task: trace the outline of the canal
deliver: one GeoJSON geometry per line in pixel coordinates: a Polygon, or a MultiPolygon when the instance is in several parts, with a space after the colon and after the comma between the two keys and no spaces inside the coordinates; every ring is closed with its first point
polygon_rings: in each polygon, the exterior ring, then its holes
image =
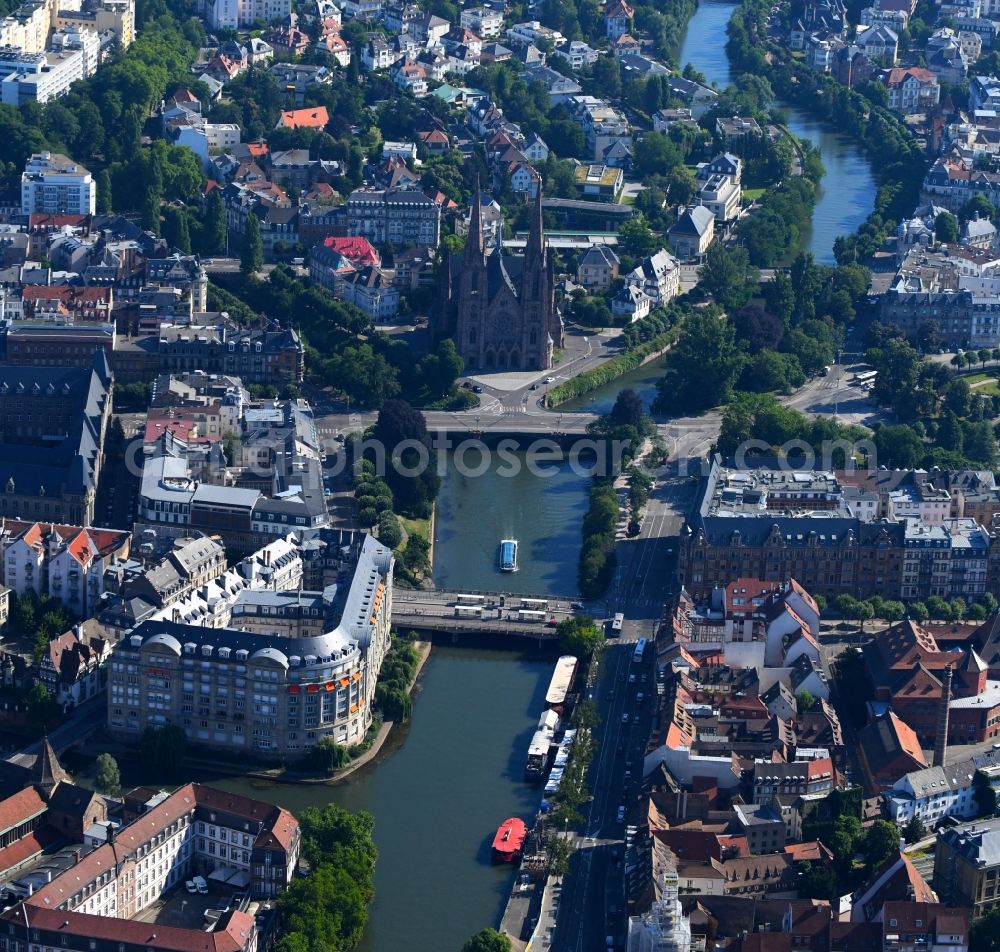
{"type": "MultiPolygon", "coordinates": [[[[775,104],[788,118],[787,126],[796,137],[809,141],[819,149],[826,172],[820,184],[810,232],[804,239],[804,250],[811,252],[819,264],[835,264],[833,245],[836,237],[854,232],[867,217],[874,205],[876,186],[869,163],[849,137],[814,119],[802,109],[779,100],[775,104]]],[[[679,57],[680,65],[689,63],[712,83],[723,89],[732,81],[730,66],[726,53],[727,25],[737,5],[729,0],[702,0],[688,26],[679,57]]]]}
{"type": "Polygon", "coordinates": [[[482,475],[474,475],[480,460],[477,453],[468,453],[461,467],[450,454],[438,498],[435,534],[434,573],[436,586],[449,589],[503,591],[521,594],[549,594],[570,596],[577,592],[577,561],[581,538],[581,523],[588,506],[588,480],[573,472],[567,462],[553,463],[540,460],[534,464],[539,475],[531,473],[525,452],[513,454],[509,463],[494,459],[490,469],[482,475]],[[497,566],[499,541],[505,538],[518,539],[518,573],[501,573],[497,566]]]}
{"type": "Polygon", "coordinates": [[[511,815],[529,819],[538,807],[541,791],[521,781],[528,746],[543,703],[553,662],[508,652],[436,647],[422,673],[411,724],[395,735],[377,759],[336,787],[260,784],[243,779],[207,780],[215,786],[282,805],[294,812],[331,802],[352,811],[367,810],[375,815],[375,838],[380,854],[375,873],[376,894],[360,952],[457,952],[469,935],[498,923],[511,885],[511,868],[490,865],[490,844],[498,824],[511,815]]]}

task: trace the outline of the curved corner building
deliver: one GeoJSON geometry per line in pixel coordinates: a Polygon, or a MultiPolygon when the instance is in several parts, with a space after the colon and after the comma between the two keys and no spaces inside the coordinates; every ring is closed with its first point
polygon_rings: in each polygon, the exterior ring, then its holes
{"type": "Polygon", "coordinates": [[[135,743],[146,728],[180,724],[194,746],[247,752],[269,758],[300,755],[326,736],[345,746],[362,741],[372,721],[371,710],[378,674],[390,641],[393,563],[392,551],[367,535],[352,566],[342,570],[336,582],[317,592],[233,586],[216,597],[228,615],[223,627],[204,627],[164,618],[142,622],[116,646],[110,667],[108,722],[110,731],[121,740],[135,743]]]}

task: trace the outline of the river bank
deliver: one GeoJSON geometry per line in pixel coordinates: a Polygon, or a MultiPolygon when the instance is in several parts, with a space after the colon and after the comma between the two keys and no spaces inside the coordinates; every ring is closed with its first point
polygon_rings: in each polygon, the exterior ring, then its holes
{"type": "MultiPolygon", "coordinates": [[[[811,226],[800,240],[800,250],[810,252],[819,264],[835,264],[834,243],[839,236],[853,234],[867,219],[875,203],[877,188],[870,162],[850,136],[832,124],[816,117],[797,104],[778,98],[774,106],[786,115],[788,130],[800,141],[807,141],[819,151],[826,173],[817,188],[817,200],[813,210],[811,226]]],[[[729,22],[740,5],[736,0],[702,0],[688,25],[679,59],[681,66],[689,63],[711,83],[722,90],[735,80],[727,51],[729,22]]]]}

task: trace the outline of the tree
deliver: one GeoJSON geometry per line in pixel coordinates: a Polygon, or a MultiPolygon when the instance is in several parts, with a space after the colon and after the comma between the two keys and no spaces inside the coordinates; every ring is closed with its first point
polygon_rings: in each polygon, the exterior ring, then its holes
{"type": "Polygon", "coordinates": [[[995,907],[983,916],[971,922],[970,931],[969,952],[1000,952],[1000,907],[995,907]]]}
{"type": "Polygon", "coordinates": [[[253,275],[260,271],[263,265],[263,247],[260,230],[260,223],[255,213],[251,212],[247,217],[246,230],[241,258],[241,273],[245,276],[253,275]]]}
{"type": "Polygon", "coordinates": [[[718,241],[711,246],[699,271],[700,283],[726,311],[734,311],[746,305],[750,300],[759,283],[759,272],[751,265],[749,255],[745,248],[739,246],[729,247],[718,241]]]}
{"type": "Polygon", "coordinates": [[[910,844],[915,843],[922,839],[926,834],[926,829],[924,823],[918,815],[914,815],[904,827],[902,831],[904,839],[910,844]]]}
{"type": "Polygon", "coordinates": [[[350,761],[350,755],[346,747],[339,744],[331,737],[323,737],[311,748],[306,756],[305,761],[309,768],[319,773],[330,774],[344,766],[350,761]]]}
{"type": "Polygon", "coordinates": [[[95,785],[100,792],[109,795],[116,795],[120,788],[121,782],[119,766],[114,757],[108,753],[102,753],[96,758],[95,785]]]}
{"type": "Polygon", "coordinates": [[[630,426],[639,429],[642,425],[646,414],[642,400],[633,389],[625,389],[619,393],[610,414],[612,424],[630,426]]]}
{"type": "Polygon", "coordinates": [[[24,697],[24,701],[27,707],[27,715],[32,725],[39,733],[44,732],[60,713],[57,701],[45,685],[37,681],[27,692],[24,697]]]}
{"type": "Polygon", "coordinates": [[[492,929],[485,929],[473,936],[465,942],[462,948],[462,952],[510,952],[512,946],[509,937],[492,929]]]}
{"type": "Polygon", "coordinates": [[[96,209],[98,214],[109,214],[113,211],[112,196],[112,188],[110,174],[106,168],[100,171],[97,176],[95,181],[96,185],[96,209]]]}
{"type": "Polygon", "coordinates": [[[227,244],[227,228],[226,213],[220,190],[214,189],[208,197],[205,218],[205,225],[203,231],[203,251],[210,255],[220,255],[225,252],[227,244]]]}
{"type": "Polygon", "coordinates": [[[895,822],[879,819],[873,823],[864,836],[864,853],[867,865],[870,870],[876,868],[890,856],[899,852],[900,832],[895,822]]]}
{"type": "Polygon", "coordinates": [[[691,314],[685,324],[683,333],[667,358],[665,375],[658,384],[659,393],[655,405],[658,412],[673,413],[699,412],[730,400],[745,357],[736,343],[734,327],[714,310],[706,308],[691,314]]]}
{"type": "Polygon", "coordinates": [[[871,604],[865,601],[858,602],[857,612],[857,616],[861,626],[863,632],[867,621],[872,619],[875,614],[874,609],[871,604]]]}
{"type": "Polygon", "coordinates": [[[424,415],[405,401],[391,398],[383,404],[373,430],[373,438],[379,442],[386,461],[385,479],[393,493],[395,511],[420,516],[428,515],[440,487],[440,480],[430,454],[430,441],[424,415]],[[422,448],[427,457],[422,460],[422,448]]]}
{"type": "Polygon", "coordinates": [[[939,242],[950,243],[956,243],[959,239],[959,227],[957,218],[951,212],[945,211],[941,211],[937,216],[935,220],[935,237],[939,242]]]}
{"type": "Polygon", "coordinates": [[[182,766],[187,746],[187,738],[180,725],[168,724],[159,728],[147,727],[140,738],[140,756],[146,769],[152,772],[173,773],[182,766]]]}
{"type": "Polygon", "coordinates": [[[816,702],[816,698],[808,691],[804,689],[795,695],[798,714],[802,714],[812,709],[816,702]]]}
{"type": "Polygon", "coordinates": [[[589,615],[578,615],[564,619],[558,623],[557,630],[561,651],[582,658],[587,658],[604,643],[604,634],[589,615]]]}
{"type": "Polygon", "coordinates": [[[277,944],[279,952],[345,952],[360,942],[368,917],[368,906],[374,895],[373,873],[378,853],[372,837],[374,818],[366,812],[351,813],[329,803],[323,808],[306,808],[299,817],[302,832],[303,854],[312,868],[308,876],[296,879],[278,901],[283,920],[284,934],[277,944]]]}
{"type": "Polygon", "coordinates": [[[842,594],[835,597],[834,602],[834,608],[841,617],[847,619],[858,617],[858,599],[848,594],[842,594]]]}
{"type": "Polygon", "coordinates": [[[808,861],[800,865],[800,874],[798,882],[798,895],[800,899],[811,899],[830,900],[837,897],[837,881],[834,871],[821,862],[808,861]]]}
{"type": "Polygon", "coordinates": [[[929,618],[928,606],[921,601],[910,603],[908,610],[909,616],[915,621],[922,624],[926,622],[929,618]]]}

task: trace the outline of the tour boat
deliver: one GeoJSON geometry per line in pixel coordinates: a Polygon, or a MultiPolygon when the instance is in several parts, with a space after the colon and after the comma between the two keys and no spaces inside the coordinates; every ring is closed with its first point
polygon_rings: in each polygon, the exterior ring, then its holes
{"type": "Polygon", "coordinates": [[[499,827],[492,843],[492,853],[494,860],[502,862],[511,862],[520,857],[527,833],[526,825],[521,818],[507,818],[499,827]]]}
{"type": "Polygon", "coordinates": [[[517,540],[509,539],[503,539],[500,544],[500,570],[504,572],[515,572],[518,570],[517,561],[517,554],[518,544],[517,540]]]}

